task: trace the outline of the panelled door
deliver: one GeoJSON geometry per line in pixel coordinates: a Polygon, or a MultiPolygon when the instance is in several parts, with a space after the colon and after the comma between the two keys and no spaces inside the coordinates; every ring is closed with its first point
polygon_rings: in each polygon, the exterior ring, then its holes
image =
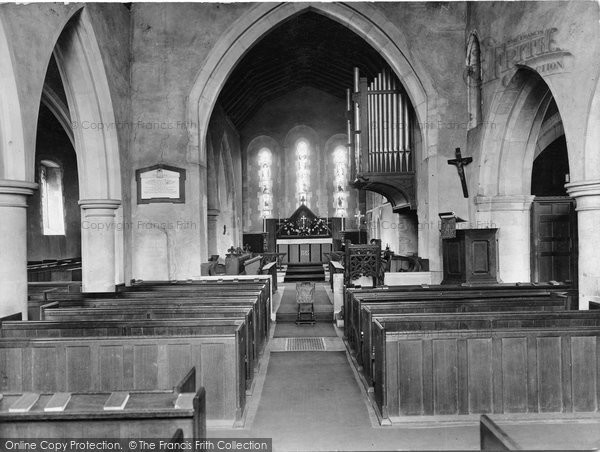
{"type": "Polygon", "coordinates": [[[577,273],[577,221],[574,199],[567,197],[536,197],[532,203],[531,227],[532,231],[531,244],[531,261],[532,282],[563,281],[571,281],[576,285],[577,273]]]}

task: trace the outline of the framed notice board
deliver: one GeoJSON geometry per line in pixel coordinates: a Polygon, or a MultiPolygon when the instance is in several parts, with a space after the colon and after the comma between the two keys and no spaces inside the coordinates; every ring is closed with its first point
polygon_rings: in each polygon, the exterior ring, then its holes
{"type": "Polygon", "coordinates": [[[153,166],[143,168],[136,170],[137,200],[137,204],[156,203],[185,203],[185,169],[175,167],[162,164],[158,164],[153,166]]]}

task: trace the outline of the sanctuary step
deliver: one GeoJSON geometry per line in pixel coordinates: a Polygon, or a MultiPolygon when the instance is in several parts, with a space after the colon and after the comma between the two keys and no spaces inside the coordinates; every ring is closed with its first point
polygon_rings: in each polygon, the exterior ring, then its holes
{"type": "Polygon", "coordinates": [[[288,264],[285,278],[285,282],[310,281],[325,281],[325,273],[322,265],[295,263],[288,264]]]}

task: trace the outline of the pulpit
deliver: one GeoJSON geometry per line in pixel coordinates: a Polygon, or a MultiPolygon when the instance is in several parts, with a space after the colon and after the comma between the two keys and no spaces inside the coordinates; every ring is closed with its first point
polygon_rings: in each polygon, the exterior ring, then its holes
{"type": "Polygon", "coordinates": [[[444,277],[442,284],[497,284],[497,228],[487,228],[485,229],[457,229],[454,238],[443,238],[443,271],[444,277]]]}

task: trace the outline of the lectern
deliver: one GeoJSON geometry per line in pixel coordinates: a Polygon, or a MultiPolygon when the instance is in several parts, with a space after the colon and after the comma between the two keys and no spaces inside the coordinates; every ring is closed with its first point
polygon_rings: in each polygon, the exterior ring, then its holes
{"type": "Polygon", "coordinates": [[[456,237],[443,239],[443,273],[444,277],[442,284],[497,284],[497,228],[487,228],[485,229],[456,229],[456,237]]]}

